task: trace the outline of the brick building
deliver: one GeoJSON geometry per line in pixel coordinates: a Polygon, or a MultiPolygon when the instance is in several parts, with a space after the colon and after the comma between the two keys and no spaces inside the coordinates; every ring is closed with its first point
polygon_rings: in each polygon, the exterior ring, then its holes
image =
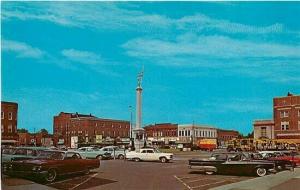
{"type": "Polygon", "coordinates": [[[53,146],[53,135],[46,133],[41,132],[37,133],[33,133],[23,132],[22,133],[18,133],[19,137],[19,141],[18,145],[23,146],[43,146],[48,147],[53,146]]]}
{"type": "MultiPolygon", "coordinates": [[[[254,139],[267,139],[274,140],[278,143],[296,143],[300,144],[300,96],[294,95],[288,92],[288,95],[283,97],[277,97],[273,98],[273,120],[258,120],[254,121],[253,125],[254,129],[254,139]]],[[[266,143],[270,143],[274,145],[274,143],[265,140],[266,143]]]]}
{"type": "Polygon", "coordinates": [[[233,130],[217,129],[217,138],[218,144],[219,146],[226,145],[228,141],[229,141],[235,138],[235,139],[238,138],[239,134],[239,132],[234,130],[233,130]]]}
{"type": "Polygon", "coordinates": [[[255,120],[253,124],[254,128],[254,139],[273,139],[275,138],[274,131],[274,120],[255,120]]]}
{"type": "Polygon", "coordinates": [[[149,125],[144,127],[147,139],[149,141],[153,144],[175,144],[175,143],[177,139],[178,124],[166,123],[158,123],[160,124],[149,125]]]}
{"type": "Polygon", "coordinates": [[[298,139],[298,140],[300,144],[300,98],[299,94],[298,96],[288,93],[288,95],[284,97],[275,97],[273,100],[273,108],[274,126],[274,130],[275,138],[278,139],[298,139]]]}
{"type": "Polygon", "coordinates": [[[74,144],[82,143],[93,144],[102,143],[106,141],[114,141],[115,139],[119,140],[123,138],[129,138],[130,125],[129,121],[109,119],[105,119],[96,117],[90,114],[88,115],[84,114],[72,113],[67,113],[61,112],[60,114],[54,117],[53,121],[54,143],[55,145],[59,144],[63,144],[69,147],[74,144]]]}
{"type": "Polygon", "coordinates": [[[17,128],[18,108],[18,104],[13,102],[9,102],[1,101],[1,133],[2,135],[1,140],[1,144],[6,145],[4,144],[8,144],[13,145],[17,143],[18,139],[17,128]]]}
{"type": "Polygon", "coordinates": [[[31,138],[30,133],[26,132],[20,132],[19,134],[18,132],[19,140],[19,145],[22,146],[26,146],[31,144],[32,142],[31,143],[31,138]]]}

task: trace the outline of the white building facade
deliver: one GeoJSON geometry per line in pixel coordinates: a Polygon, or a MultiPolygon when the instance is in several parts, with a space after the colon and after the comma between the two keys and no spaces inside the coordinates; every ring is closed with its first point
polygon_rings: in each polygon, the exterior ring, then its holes
{"type": "Polygon", "coordinates": [[[206,125],[192,124],[184,124],[182,125],[178,125],[178,138],[179,142],[185,143],[189,143],[193,142],[193,144],[196,144],[199,139],[217,139],[217,130],[215,127],[206,125]]]}
{"type": "Polygon", "coordinates": [[[255,120],[253,124],[254,132],[254,139],[270,139],[270,140],[275,138],[274,131],[274,121],[272,120],[255,120]]]}

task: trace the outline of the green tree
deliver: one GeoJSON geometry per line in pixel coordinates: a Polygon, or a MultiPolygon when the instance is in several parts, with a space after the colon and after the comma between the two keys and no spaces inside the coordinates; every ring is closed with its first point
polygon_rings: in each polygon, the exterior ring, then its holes
{"type": "Polygon", "coordinates": [[[245,137],[248,138],[253,138],[254,136],[254,131],[250,132],[252,133],[247,133],[249,134],[245,137]]]}
{"type": "Polygon", "coordinates": [[[21,128],[16,130],[18,131],[16,132],[21,133],[27,133],[29,131],[23,128],[21,128]]]}
{"type": "Polygon", "coordinates": [[[41,133],[45,133],[48,134],[48,131],[47,130],[43,128],[43,129],[40,130],[41,133]]]}

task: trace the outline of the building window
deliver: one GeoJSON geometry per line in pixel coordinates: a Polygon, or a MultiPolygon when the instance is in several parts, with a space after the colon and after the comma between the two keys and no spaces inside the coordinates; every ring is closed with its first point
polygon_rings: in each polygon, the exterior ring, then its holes
{"type": "Polygon", "coordinates": [[[8,133],[12,133],[12,125],[8,125],[8,133]]]}
{"type": "Polygon", "coordinates": [[[1,119],[4,119],[4,112],[2,110],[1,115],[1,119]]]}
{"type": "Polygon", "coordinates": [[[9,112],[8,115],[8,119],[11,120],[12,120],[12,112],[9,112]]]}
{"type": "Polygon", "coordinates": [[[298,130],[300,130],[300,121],[298,121],[298,130]]]}
{"type": "Polygon", "coordinates": [[[298,110],[298,117],[300,117],[300,110],[298,110]]]}
{"type": "Polygon", "coordinates": [[[2,123],[1,125],[1,131],[3,134],[4,131],[4,127],[2,123]]]}
{"type": "Polygon", "coordinates": [[[281,122],[281,130],[289,130],[289,122],[281,122]]]}
{"type": "Polygon", "coordinates": [[[267,134],[266,127],[261,127],[261,137],[267,137],[267,134]]]}
{"type": "Polygon", "coordinates": [[[289,116],[289,112],[287,111],[281,111],[280,114],[281,119],[282,118],[287,117],[289,116]]]}
{"type": "Polygon", "coordinates": [[[190,131],[189,129],[188,131],[188,135],[186,136],[191,136],[190,131]]]}

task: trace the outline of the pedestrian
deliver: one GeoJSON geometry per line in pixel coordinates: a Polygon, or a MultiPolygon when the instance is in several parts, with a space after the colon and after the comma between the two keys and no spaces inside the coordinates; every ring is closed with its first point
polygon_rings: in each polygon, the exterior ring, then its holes
{"type": "Polygon", "coordinates": [[[296,153],[297,152],[291,152],[292,160],[292,170],[294,173],[295,169],[294,171],[295,165],[294,157],[296,153]]]}

